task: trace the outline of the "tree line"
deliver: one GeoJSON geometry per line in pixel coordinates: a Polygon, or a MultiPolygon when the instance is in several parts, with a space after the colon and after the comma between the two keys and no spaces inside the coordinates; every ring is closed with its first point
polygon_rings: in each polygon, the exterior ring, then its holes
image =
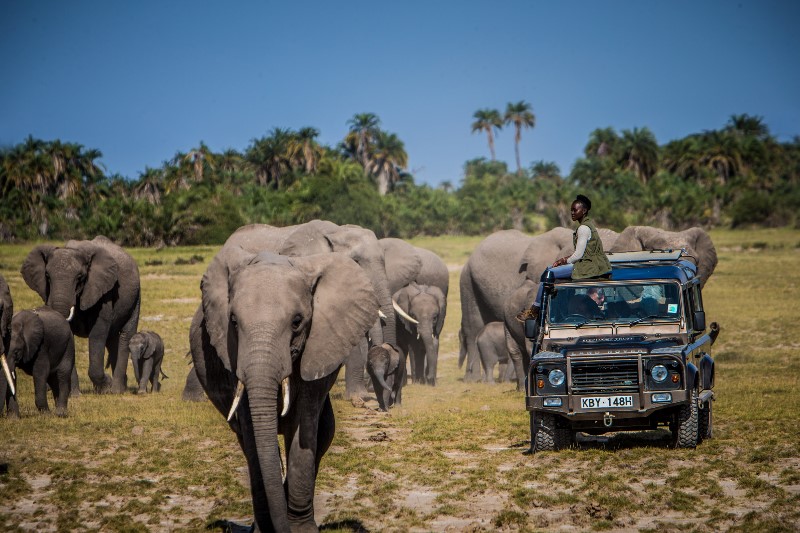
{"type": "Polygon", "coordinates": [[[0,150],[0,241],[82,238],[103,234],[129,247],[223,242],[232,231],[245,223],[296,224],[316,218],[365,226],[384,236],[407,238],[422,234],[483,234],[509,228],[532,232],[570,224],[569,206],[577,191],[592,197],[594,218],[602,225],[617,229],[634,224],[650,224],[673,230],[692,226],[799,225],[800,138],[779,143],[759,116],[735,115],[720,129],[705,131],[660,145],[647,127],[618,131],[604,127],[591,132],[583,153],[567,176],[553,162],[535,161],[523,167],[518,147],[523,129],[535,127],[535,116],[528,102],[509,103],[504,115],[488,108],[476,111],[471,131],[486,134],[491,158],[477,157],[466,162],[459,188],[446,181],[436,188],[416,182],[407,168],[408,156],[401,138],[382,129],[379,118],[373,113],[356,114],[348,122],[349,132],[336,147],[318,143],[318,130],[312,127],[296,130],[277,128],[254,140],[242,151],[231,149],[216,153],[202,142],[187,152],[179,152],[156,168],[145,168],[135,181],[107,173],[98,162],[103,153],[76,143],[28,138],[17,145],[0,150]],[[516,172],[494,157],[494,133],[507,124],[515,129],[516,172]]]}

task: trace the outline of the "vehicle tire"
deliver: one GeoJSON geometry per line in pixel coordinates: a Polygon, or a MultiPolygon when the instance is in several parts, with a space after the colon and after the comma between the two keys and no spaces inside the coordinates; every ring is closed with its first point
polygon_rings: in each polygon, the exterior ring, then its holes
{"type": "Polygon", "coordinates": [[[681,406],[675,421],[671,426],[673,447],[677,448],[694,448],[698,445],[699,423],[698,394],[696,389],[692,389],[688,405],[681,406]]]}
{"type": "Polygon", "coordinates": [[[712,408],[713,402],[710,398],[701,409],[699,407],[698,417],[699,415],[698,424],[698,442],[702,442],[704,440],[713,438],[713,422],[712,418],[713,412],[712,408]]]}
{"type": "Polygon", "coordinates": [[[532,436],[532,444],[533,452],[548,451],[554,451],[569,447],[572,441],[573,431],[569,428],[561,428],[557,426],[557,420],[555,415],[547,413],[537,415],[534,425],[534,432],[532,436]]]}

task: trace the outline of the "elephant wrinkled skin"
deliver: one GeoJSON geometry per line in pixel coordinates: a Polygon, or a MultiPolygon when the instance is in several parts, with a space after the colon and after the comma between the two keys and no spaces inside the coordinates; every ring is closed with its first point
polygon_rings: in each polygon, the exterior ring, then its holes
{"type": "Polygon", "coordinates": [[[21,269],[22,278],[47,304],[67,319],[74,335],[89,339],[89,376],[97,392],[125,393],[130,337],[137,331],[140,308],[140,281],[138,268],[133,258],[121,248],[105,237],[99,236],[90,241],[70,241],[63,247],[48,245],[37,245],[27,256],[21,269]],[[111,366],[113,377],[104,373],[105,366],[111,366]],[[104,356],[108,349],[108,363],[104,365],[104,356]]]}
{"type": "Polygon", "coordinates": [[[374,324],[378,313],[378,304],[371,281],[354,261],[341,253],[326,253],[297,257],[289,257],[266,252],[255,254],[245,251],[237,244],[226,244],[211,262],[201,282],[202,302],[194,316],[190,332],[190,345],[196,376],[215,408],[227,417],[247,460],[256,528],[261,531],[316,530],[313,502],[315,481],[322,456],[329,447],[334,435],[334,414],[328,394],[346,357],[374,324]],[[277,440],[278,433],[283,435],[286,454],[285,481],[282,476],[282,461],[277,440]]]}

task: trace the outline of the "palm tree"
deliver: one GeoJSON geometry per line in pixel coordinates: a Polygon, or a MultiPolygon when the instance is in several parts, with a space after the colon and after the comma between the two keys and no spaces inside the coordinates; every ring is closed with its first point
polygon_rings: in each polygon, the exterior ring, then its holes
{"type": "Polygon", "coordinates": [[[619,143],[619,137],[612,127],[595,129],[590,135],[589,141],[584,150],[585,157],[605,157],[613,154],[619,143]]]}
{"type": "Polygon", "coordinates": [[[299,130],[296,135],[295,141],[297,145],[297,150],[303,163],[305,172],[309,174],[316,172],[317,164],[322,155],[322,149],[316,141],[316,139],[319,135],[319,130],[312,127],[304,127],[299,130]]]}
{"type": "Polygon", "coordinates": [[[204,170],[207,165],[211,170],[215,169],[217,156],[213,153],[203,141],[200,141],[199,147],[192,149],[186,154],[183,157],[183,163],[187,163],[192,165],[195,182],[199,183],[203,181],[204,174],[204,170]]]}
{"type": "Polygon", "coordinates": [[[357,161],[366,167],[368,163],[367,154],[369,153],[370,145],[379,131],[380,120],[374,113],[361,113],[353,116],[347,123],[350,129],[345,142],[355,146],[355,156],[357,161]]]}
{"type": "Polygon", "coordinates": [[[535,127],[535,115],[533,114],[531,105],[523,100],[516,103],[508,103],[505,111],[504,120],[506,124],[512,124],[515,129],[515,151],[517,167],[517,173],[521,174],[522,170],[519,152],[519,145],[521,138],[521,134],[522,128],[531,128],[535,127]]]}
{"type": "Polygon", "coordinates": [[[163,192],[163,186],[162,171],[146,167],[144,172],[140,174],[139,181],[133,186],[133,195],[136,200],[145,200],[151,204],[156,205],[160,204],[163,192]]]}
{"type": "Polygon", "coordinates": [[[503,120],[498,110],[490,109],[480,109],[474,113],[473,117],[476,119],[472,124],[472,133],[479,131],[485,131],[486,133],[492,161],[495,161],[494,132],[495,130],[499,132],[502,128],[503,124],[503,120]]]}
{"type": "Polygon", "coordinates": [[[732,115],[729,119],[726,129],[742,136],[749,137],[754,137],[763,140],[769,136],[769,129],[763,122],[763,117],[755,116],[751,116],[747,114],[732,115]]]}
{"type": "Polygon", "coordinates": [[[621,164],[623,164],[625,169],[633,171],[642,183],[646,185],[649,178],[653,176],[657,170],[659,158],[659,148],[655,136],[647,127],[630,130],[623,130],[621,141],[621,164]]]}
{"type": "Polygon", "coordinates": [[[258,183],[265,185],[273,183],[276,188],[280,188],[281,178],[292,169],[292,157],[291,142],[295,135],[290,129],[274,128],[269,136],[258,139],[254,139],[245,154],[245,158],[254,170],[258,183]]]}
{"type": "Polygon", "coordinates": [[[400,169],[405,168],[408,163],[408,156],[405,150],[403,142],[394,134],[380,131],[375,137],[371,152],[368,156],[369,160],[366,170],[377,177],[379,195],[384,196],[388,191],[401,177],[400,169]]]}

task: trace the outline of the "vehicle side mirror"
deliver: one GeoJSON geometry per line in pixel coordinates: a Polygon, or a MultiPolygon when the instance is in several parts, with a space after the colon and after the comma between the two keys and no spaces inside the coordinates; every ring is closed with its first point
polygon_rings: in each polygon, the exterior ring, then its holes
{"type": "Polygon", "coordinates": [[[699,331],[704,330],[706,327],[705,319],[705,315],[704,311],[694,311],[693,316],[694,330],[699,331]]]}
{"type": "Polygon", "coordinates": [[[525,333],[525,337],[529,339],[535,339],[537,335],[538,329],[538,323],[536,319],[530,318],[525,320],[524,327],[525,333]]]}

